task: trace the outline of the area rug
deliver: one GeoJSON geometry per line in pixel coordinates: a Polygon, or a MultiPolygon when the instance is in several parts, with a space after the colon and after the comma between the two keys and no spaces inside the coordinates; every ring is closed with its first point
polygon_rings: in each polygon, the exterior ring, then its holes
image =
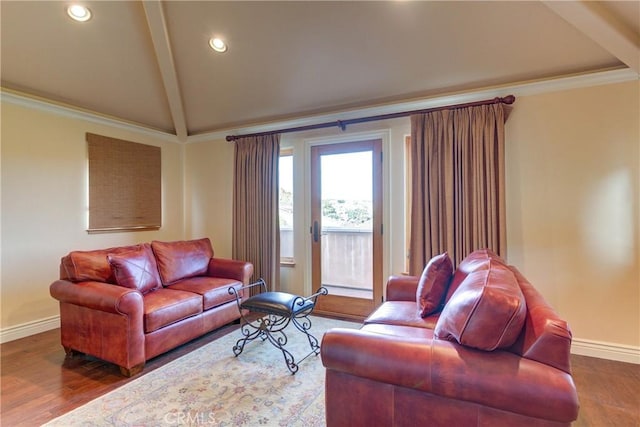
{"type": "MultiPolygon", "coordinates": [[[[324,426],[324,370],[320,356],[311,356],[300,363],[298,372],[293,376],[287,368],[281,352],[269,343],[258,340],[249,343],[238,357],[233,356],[232,347],[242,335],[238,329],[214,341],[68,413],[49,422],[45,426],[206,426],[324,426]]],[[[314,316],[311,331],[320,341],[325,331],[333,327],[359,328],[360,324],[314,316]]],[[[306,337],[290,325],[287,347],[298,361],[310,351],[306,337]]]]}

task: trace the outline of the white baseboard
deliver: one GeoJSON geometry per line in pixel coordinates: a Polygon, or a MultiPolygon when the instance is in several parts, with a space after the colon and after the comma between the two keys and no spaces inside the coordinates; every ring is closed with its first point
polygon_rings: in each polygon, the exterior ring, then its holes
{"type": "Polygon", "coordinates": [[[638,364],[640,364],[640,347],[616,344],[612,343],[588,340],[584,339],[579,339],[573,338],[571,352],[573,354],[593,357],[624,362],[638,364]]]}
{"type": "Polygon", "coordinates": [[[60,316],[58,315],[46,318],[13,326],[0,330],[0,343],[3,343],[26,337],[50,330],[55,329],[60,327],[60,316]]]}

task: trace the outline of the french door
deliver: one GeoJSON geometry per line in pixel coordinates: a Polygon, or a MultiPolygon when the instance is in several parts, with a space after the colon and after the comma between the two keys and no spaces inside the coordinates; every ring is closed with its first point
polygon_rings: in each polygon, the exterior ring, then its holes
{"type": "Polygon", "coordinates": [[[311,215],[312,277],[313,291],[324,285],[329,291],[329,295],[319,298],[315,312],[354,318],[364,318],[382,301],[382,144],[380,139],[312,146],[311,151],[311,215]]]}

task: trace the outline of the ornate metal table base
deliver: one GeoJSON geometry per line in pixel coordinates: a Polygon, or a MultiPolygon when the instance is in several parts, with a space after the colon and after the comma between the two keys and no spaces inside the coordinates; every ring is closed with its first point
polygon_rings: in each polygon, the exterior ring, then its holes
{"type": "Polygon", "coordinates": [[[318,296],[328,294],[326,288],[322,287],[314,294],[306,298],[283,292],[267,292],[265,281],[261,279],[256,282],[238,289],[230,287],[227,292],[235,296],[241,316],[241,332],[244,337],[238,340],[232,350],[236,357],[241,353],[247,343],[259,338],[263,341],[267,340],[282,352],[287,367],[293,375],[298,371],[298,364],[310,356],[319,354],[320,346],[317,339],[310,333],[311,323],[309,316],[313,311],[318,296]],[[311,351],[296,363],[294,356],[285,348],[288,339],[284,331],[291,322],[298,330],[306,335],[311,351]],[[262,292],[243,300],[239,291],[260,285],[262,292]],[[245,317],[245,311],[263,313],[257,320],[251,321],[245,317]]]}

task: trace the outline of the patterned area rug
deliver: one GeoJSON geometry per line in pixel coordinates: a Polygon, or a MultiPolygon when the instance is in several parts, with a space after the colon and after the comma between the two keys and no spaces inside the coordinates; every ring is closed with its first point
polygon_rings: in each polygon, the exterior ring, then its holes
{"type": "MultiPolygon", "coordinates": [[[[324,370],[320,356],[311,356],[300,363],[298,372],[293,376],[286,367],[282,353],[268,342],[257,340],[247,344],[242,354],[234,358],[232,347],[242,334],[237,330],[80,407],[46,424],[46,426],[203,426],[324,426],[324,370]]],[[[287,330],[289,341],[286,347],[298,361],[309,352],[309,345],[304,335],[290,325],[287,330]]],[[[333,327],[360,328],[358,323],[316,317],[312,317],[312,333],[320,340],[325,331],[333,327]]]]}

